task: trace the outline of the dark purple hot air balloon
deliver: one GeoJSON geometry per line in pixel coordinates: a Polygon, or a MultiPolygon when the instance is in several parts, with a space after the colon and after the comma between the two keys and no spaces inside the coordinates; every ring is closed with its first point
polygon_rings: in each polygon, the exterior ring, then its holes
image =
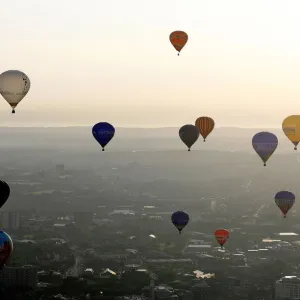
{"type": "Polygon", "coordinates": [[[267,132],[260,132],[256,134],[255,134],[252,140],[252,144],[254,149],[256,152],[260,157],[264,163],[264,166],[266,166],[266,163],[270,157],[274,152],[276,149],[278,145],[278,141],[277,137],[273,133],[267,132]]]}
{"type": "Polygon", "coordinates": [[[282,212],[285,219],[287,213],[295,203],[295,195],[292,193],[288,191],[279,191],[275,196],[275,202],[276,204],[282,212]]]}
{"type": "Polygon", "coordinates": [[[115,132],[115,128],[110,124],[106,122],[102,122],[95,124],[92,129],[92,133],[94,137],[101,146],[102,147],[102,151],[104,151],[105,146],[109,143],[114,136],[115,132]]]}
{"type": "Polygon", "coordinates": [[[173,213],[171,217],[172,222],[174,225],[178,230],[180,234],[184,227],[188,224],[189,220],[189,216],[186,212],[182,211],[177,211],[173,213]]]}
{"type": "Polygon", "coordinates": [[[200,133],[199,129],[195,126],[191,124],[189,124],[182,126],[179,130],[179,136],[183,143],[188,147],[188,151],[190,151],[190,149],[195,142],[196,142],[199,137],[200,133]]]}

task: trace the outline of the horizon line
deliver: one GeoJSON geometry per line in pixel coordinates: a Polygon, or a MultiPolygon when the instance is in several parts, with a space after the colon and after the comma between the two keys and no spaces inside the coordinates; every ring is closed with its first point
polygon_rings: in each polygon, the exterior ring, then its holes
{"type": "MultiPolygon", "coordinates": [[[[80,128],[91,127],[95,125],[52,125],[48,126],[34,125],[1,125],[0,123],[0,128],[80,128]]],[[[274,126],[254,126],[256,127],[250,126],[233,126],[225,125],[223,126],[216,126],[215,129],[281,129],[281,126],[276,127],[274,126]]],[[[127,129],[172,129],[179,128],[183,125],[179,126],[161,126],[157,127],[149,126],[144,126],[140,125],[134,126],[126,126],[122,125],[120,126],[115,126],[116,128],[127,129]]]]}

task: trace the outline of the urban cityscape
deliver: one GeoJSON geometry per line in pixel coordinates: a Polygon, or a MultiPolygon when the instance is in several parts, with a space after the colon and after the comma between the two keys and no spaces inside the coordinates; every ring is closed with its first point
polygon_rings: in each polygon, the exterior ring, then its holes
{"type": "MultiPolygon", "coordinates": [[[[0,178],[7,181],[11,188],[11,196],[1,210],[1,228],[11,236],[14,246],[12,258],[0,274],[1,291],[6,299],[221,299],[296,299],[300,292],[300,274],[298,258],[300,243],[299,233],[300,225],[297,214],[298,204],[293,207],[285,220],[268,190],[277,191],[282,175],[288,177],[289,170],[281,165],[298,168],[297,155],[290,158],[288,154],[282,153],[267,166],[273,173],[269,178],[255,164],[259,162],[253,153],[245,153],[243,163],[236,152],[213,150],[209,151],[195,150],[188,154],[195,155],[179,161],[181,151],[164,149],[170,141],[160,141],[161,151],[146,150],[144,146],[139,146],[134,138],[130,140],[137,150],[118,149],[118,145],[95,163],[94,158],[99,154],[87,147],[82,161],[76,159],[78,153],[68,149],[67,143],[45,151],[41,145],[21,150],[26,160],[19,158],[19,151],[2,149],[2,154],[10,150],[10,156],[1,156],[3,168],[0,178]],[[171,222],[171,214],[179,208],[189,212],[190,221],[180,235],[171,222]],[[218,227],[230,230],[230,237],[222,249],[215,239],[214,232],[218,227]],[[209,163],[214,167],[204,174],[197,171],[209,163]],[[235,172],[222,172],[230,167],[235,167],[235,172]],[[55,154],[57,163],[52,161],[55,154]],[[34,158],[38,163],[32,164],[34,158]],[[193,161],[196,155],[200,158],[193,161]]],[[[218,143],[212,142],[210,147],[217,147],[219,143],[225,143],[226,136],[231,129],[220,129],[215,132],[219,136],[218,143]]],[[[298,195],[299,189],[296,177],[289,177],[290,188],[298,195]]],[[[29,129],[23,129],[25,138],[31,134],[29,129]]],[[[68,131],[76,129],[64,129],[60,135],[69,135],[68,131]]],[[[48,133],[55,129],[45,129],[48,133]]],[[[79,138],[78,145],[84,141],[79,138]]]]}

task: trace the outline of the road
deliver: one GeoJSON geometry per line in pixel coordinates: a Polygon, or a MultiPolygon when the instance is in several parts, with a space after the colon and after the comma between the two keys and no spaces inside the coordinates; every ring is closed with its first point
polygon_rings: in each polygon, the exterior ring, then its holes
{"type": "Polygon", "coordinates": [[[254,218],[259,216],[259,213],[265,208],[266,204],[262,204],[264,205],[261,205],[259,209],[257,211],[253,216],[254,218]]]}

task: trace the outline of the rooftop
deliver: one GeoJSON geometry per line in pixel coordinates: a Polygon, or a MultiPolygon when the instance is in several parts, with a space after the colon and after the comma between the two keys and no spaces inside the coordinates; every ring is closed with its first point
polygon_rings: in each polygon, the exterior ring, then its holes
{"type": "Polygon", "coordinates": [[[284,232],[282,233],[278,233],[279,236],[297,236],[299,235],[293,232],[284,232]]]}
{"type": "Polygon", "coordinates": [[[285,276],[283,277],[279,280],[276,282],[283,283],[281,282],[286,282],[290,283],[293,282],[297,282],[298,285],[300,282],[300,278],[299,278],[296,276],[285,276]]]}

